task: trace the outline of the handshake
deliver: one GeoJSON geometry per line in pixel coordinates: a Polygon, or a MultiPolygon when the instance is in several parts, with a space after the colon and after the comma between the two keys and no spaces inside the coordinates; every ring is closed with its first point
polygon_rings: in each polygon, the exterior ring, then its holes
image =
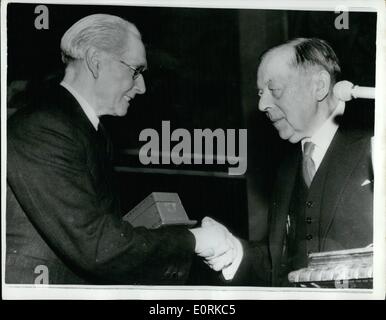
{"type": "Polygon", "coordinates": [[[231,280],[234,276],[241,262],[243,254],[243,250],[240,241],[229,232],[227,228],[213,219],[208,217],[206,217],[202,220],[201,227],[192,229],[189,230],[194,234],[196,241],[195,251],[199,256],[203,258],[205,263],[211,268],[216,271],[222,271],[223,275],[226,280],[231,280]]]}

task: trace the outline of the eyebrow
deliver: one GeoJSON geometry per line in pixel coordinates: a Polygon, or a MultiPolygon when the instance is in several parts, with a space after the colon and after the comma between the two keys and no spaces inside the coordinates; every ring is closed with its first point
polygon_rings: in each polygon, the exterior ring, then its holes
{"type": "MultiPolygon", "coordinates": [[[[262,81],[260,81],[260,83],[263,83],[263,86],[269,86],[272,81],[270,80],[264,82],[262,81]]],[[[259,86],[259,81],[257,81],[257,90],[262,90],[261,86],[260,88],[259,86]]]]}
{"type": "Polygon", "coordinates": [[[283,87],[283,83],[279,80],[272,81],[274,80],[270,79],[267,84],[267,86],[282,87],[283,87]]]}
{"type": "Polygon", "coordinates": [[[121,62],[128,67],[140,68],[143,67],[145,72],[146,69],[147,70],[148,67],[147,64],[130,64],[123,60],[120,60],[120,62],[121,62]]]}

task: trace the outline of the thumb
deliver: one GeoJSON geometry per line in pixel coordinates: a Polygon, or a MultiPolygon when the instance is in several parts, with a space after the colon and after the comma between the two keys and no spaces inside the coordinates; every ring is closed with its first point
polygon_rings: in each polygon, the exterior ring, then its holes
{"type": "Polygon", "coordinates": [[[212,226],[216,224],[216,221],[210,217],[205,217],[202,219],[201,226],[203,227],[207,227],[212,226]]]}
{"type": "Polygon", "coordinates": [[[210,248],[206,249],[203,251],[199,253],[198,252],[198,256],[205,258],[209,258],[213,256],[214,254],[214,250],[213,248],[210,248]]]}

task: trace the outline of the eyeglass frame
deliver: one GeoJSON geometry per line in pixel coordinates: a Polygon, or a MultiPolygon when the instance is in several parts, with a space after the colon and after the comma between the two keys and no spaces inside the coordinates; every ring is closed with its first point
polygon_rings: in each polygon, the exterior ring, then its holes
{"type": "Polygon", "coordinates": [[[134,72],[132,78],[133,76],[133,80],[136,80],[145,70],[146,72],[146,66],[142,65],[137,67],[132,66],[128,64],[122,60],[118,60],[119,62],[123,64],[127,67],[129,68],[134,72]]]}

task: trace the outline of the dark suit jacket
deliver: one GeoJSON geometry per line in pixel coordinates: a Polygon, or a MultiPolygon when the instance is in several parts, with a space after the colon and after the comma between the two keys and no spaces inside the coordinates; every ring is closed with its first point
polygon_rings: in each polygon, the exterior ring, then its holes
{"type": "Polygon", "coordinates": [[[65,88],[59,87],[47,92],[44,101],[35,101],[32,106],[19,111],[8,120],[7,195],[7,242],[6,283],[33,283],[38,274],[34,273],[37,265],[48,266],[50,283],[153,284],[167,284],[171,277],[185,278],[189,269],[191,253],[194,249],[194,236],[184,227],[174,227],[155,230],[148,230],[144,228],[134,228],[128,223],[122,221],[119,204],[113,183],[113,170],[106,147],[106,142],[94,128],[73,96],[65,88]],[[171,269],[179,272],[170,275],[171,269]]]}
{"type": "MultiPolygon", "coordinates": [[[[306,241],[308,250],[314,252],[347,249],[367,246],[373,242],[373,190],[370,147],[370,133],[363,130],[355,130],[342,125],[337,131],[316,174],[310,187],[305,207],[307,217],[317,217],[321,220],[315,220],[307,226],[307,233],[313,236],[311,241],[306,241]],[[372,182],[363,185],[367,179],[372,182]]],[[[245,250],[245,255],[235,278],[235,283],[279,286],[286,282],[281,276],[283,246],[286,234],[286,222],[299,164],[302,157],[300,144],[281,161],[282,164],[278,171],[269,212],[269,238],[265,241],[258,243],[243,243],[245,250]]]]}

